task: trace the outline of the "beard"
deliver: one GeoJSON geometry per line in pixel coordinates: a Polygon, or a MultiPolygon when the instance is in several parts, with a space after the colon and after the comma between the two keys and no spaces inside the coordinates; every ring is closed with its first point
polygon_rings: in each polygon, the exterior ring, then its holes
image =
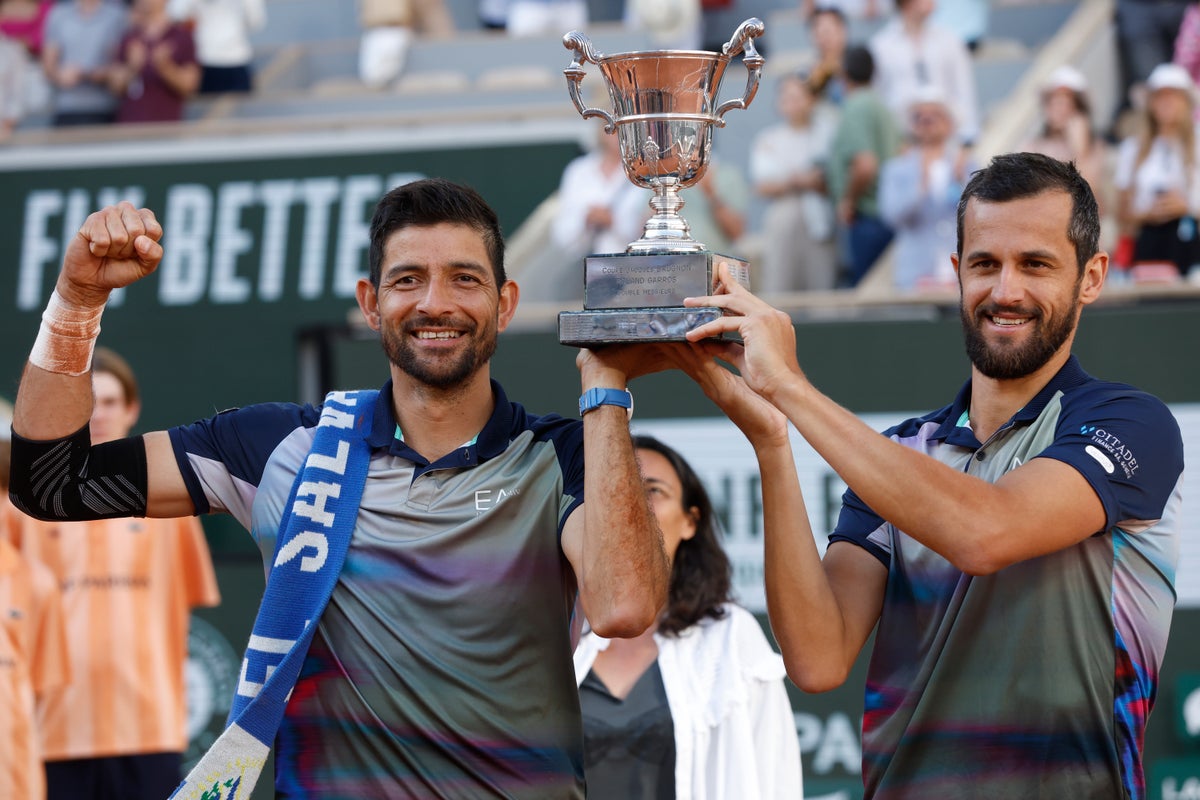
{"type": "Polygon", "coordinates": [[[381,344],[391,363],[408,375],[429,387],[442,390],[455,388],[460,385],[491,359],[496,350],[497,332],[496,320],[492,320],[480,331],[478,326],[471,325],[461,338],[470,340],[470,346],[456,354],[433,355],[420,353],[414,345],[413,330],[420,328],[438,328],[438,323],[428,318],[418,318],[409,321],[399,328],[384,326],[381,330],[381,344]]]}
{"type": "MultiPolygon", "coordinates": [[[[1005,307],[991,304],[977,308],[972,319],[964,307],[959,310],[964,333],[966,352],[971,362],[980,373],[991,379],[1008,380],[1025,377],[1035,372],[1047,363],[1070,337],[1076,326],[1076,316],[1072,313],[1047,319],[1039,310],[1005,307]],[[1005,343],[1000,345],[989,344],[982,331],[983,319],[997,312],[1010,312],[1030,317],[1032,330],[1024,344],[1005,343]]],[[[1079,285],[1074,291],[1070,308],[1075,309],[1079,296],[1079,285]]]]}

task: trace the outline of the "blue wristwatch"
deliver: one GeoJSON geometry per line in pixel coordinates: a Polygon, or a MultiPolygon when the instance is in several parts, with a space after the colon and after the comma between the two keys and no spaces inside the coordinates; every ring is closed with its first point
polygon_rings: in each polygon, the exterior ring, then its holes
{"type": "Polygon", "coordinates": [[[621,390],[609,388],[592,388],[583,393],[579,399],[579,412],[580,416],[602,405],[614,405],[627,409],[631,419],[633,411],[633,396],[628,390],[621,390]]]}

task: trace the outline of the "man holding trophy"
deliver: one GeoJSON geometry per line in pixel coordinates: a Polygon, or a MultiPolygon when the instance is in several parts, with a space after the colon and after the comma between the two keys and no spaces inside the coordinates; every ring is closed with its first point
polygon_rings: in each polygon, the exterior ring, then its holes
{"type": "MultiPolygon", "coordinates": [[[[690,239],[677,192],[703,175],[713,126],[754,97],[762,62],[750,41],[762,32],[762,22],[748,20],[719,55],[692,51],[625,54],[608,78],[629,77],[616,118],[628,173],[655,191],[653,216],[631,252],[589,258],[584,321],[565,313],[559,338],[580,347],[580,421],[530,414],[489,377],[496,340],[515,314],[520,290],[506,277],[497,215],[473,189],[436,178],[394,188],[378,203],[370,230],[370,275],[358,281],[357,300],[367,325],[379,333],[391,377],[378,392],[331,392],[322,407],[261,403],[207,419],[93,447],[90,442],[91,358],[110,291],[150,277],[163,257],[162,228],[152,212],[123,203],[92,214],[72,239],[21,382],[13,421],[12,498],[26,514],[60,520],[229,512],[251,533],[264,557],[268,583],[242,666],[230,725],[172,796],[184,800],[245,800],[273,748],[276,796],[386,798],[582,798],[585,793],[580,712],[570,655],[580,615],[605,637],[635,637],[652,624],[666,599],[670,565],[638,471],[629,433],[627,381],[679,359],[653,347],[587,347],[610,342],[681,341],[694,326],[721,318],[720,307],[685,308],[684,298],[712,293],[718,257],[690,239]],[[741,51],[750,71],[744,97],[713,107],[724,66],[741,51]]],[[[579,59],[605,63],[580,35],[567,37],[579,59]]],[[[745,282],[745,262],[733,259],[724,279],[745,282]]],[[[574,76],[571,95],[585,116],[607,113],[583,108],[574,76]]]]}

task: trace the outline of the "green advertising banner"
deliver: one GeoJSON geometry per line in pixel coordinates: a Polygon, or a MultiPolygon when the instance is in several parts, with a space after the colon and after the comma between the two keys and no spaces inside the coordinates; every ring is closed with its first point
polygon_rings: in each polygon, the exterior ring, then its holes
{"type": "Polygon", "coordinates": [[[416,178],[435,175],[475,186],[496,209],[508,237],[539,203],[556,190],[563,167],[581,148],[569,131],[548,131],[545,137],[506,142],[504,136],[447,142],[413,141],[407,149],[386,147],[378,136],[359,144],[334,138],[306,151],[297,144],[275,148],[232,141],[227,147],[145,144],[143,153],[131,143],[114,152],[103,147],[0,154],[0,234],[6,267],[0,276],[0,396],[11,398],[67,244],[91,211],[123,199],[154,210],[164,228],[164,259],[155,275],[111,296],[100,343],[122,352],[142,374],[145,392],[143,423],[152,427],[258,399],[289,399],[296,395],[295,336],[303,326],[343,322],[354,305],[354,284],[365,274],[369,221],[377,199],[392,186],[416,178]],[[147,374],[144,365],[154,364],[163,372],[147,374]]]}

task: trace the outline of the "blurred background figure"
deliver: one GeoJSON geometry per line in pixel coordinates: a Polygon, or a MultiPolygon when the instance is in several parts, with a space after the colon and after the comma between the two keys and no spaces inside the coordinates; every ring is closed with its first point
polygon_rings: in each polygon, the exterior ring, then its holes
{"type": "Polygon", "coordinates": [[[668,599],[657,625],[635,639],[603,639],[588,630],[574,653],[584,726],[584,760],[589,799],[614,800],[661,798],[737,798],[741,800],[793,799],[803,797],[800,755],[795,723],[785,687],[785,668],[752,614],[731,602],[732,566],[721,546],[711,502],[697,475],[677,452],[650,436],[634,436],[634,443],[651,507],[661,528],[672,570],[668,599]]]}
{"type": "Polygon", "coordinates": [[[874,61],[870,50],[860,45],[847,49],[844,65],[847,92],[834,135],[826,171],[826,180],[835,211],[839,243],[839,261],[845,264],[848,274],[840,283],[853,288],[861,281],[891,241],[893,233],[879,215],[878,198],[879,173],[883,163],[897,152],[901,138],[894,116],[872,86],[874,61]]]}
{"type": "Polygon", "coordinates": [[[880,179],[879,204],[881,217],[895,232],[894,244],[893,287],[900,292],[955,289],[957,283],[950,257],[957,250],[957,205],[967,178],[978,166],[955,136],[954,113],[939,90],[931,86],[922,89],[910,100],[908,133],[911,147],[884,163],[880,179]]]}
{"type": "Polygon", "coordinates": [[[194,95],[200,84],[201,71],[190,26],[174,20],[167,14],[167,0],[135,0],[131,25],[124,34],[118,48],[116,63],[110,72],[109,83],[111,90],[120,98],[116,119],[118,123],[141,122],[173,122],[183,120],[186,100],[194,95]]]}
{"type": "Polygon", "coordinates": [[[505,28],[510,36],[521,36],[562,35],[568,31],[585,29],[589,22],[589,9],[586,0],[508,0],[508,7],[505,28]]]}
{"type": "Polygon", "coordinates": [[[41,65],[41,57],[46,21],[54,4],[51,0],[0,0],[0,139],[7,137],[23,117],[48,111],[51,99],[51,88],[41,65]]]}
{"type": "Polygon", "coordinates": [[[360,22],[363,30],[359,52],[359,76],[366,85],[377,89],[382,88],[398,78],[403,70],[413,37],[419,33],[435,37],[448,37],[454,34],[454,22],[442,0],[360,0],[360,22]]]}
{"type": "Polygon", "coordinates": [[[0,709],[0,796],[8,800],[46,800],[46,782],[35,715],[36,701],[44,692],[62,686],[69,678],[66,634],[58,585],[54,576],[44,565],[26,560],[12,543],[16,540],[19,514],[10,504],[8,494],[11,441],[11,404],[0,398],[0,709]]]}
{"type": "Polygon", "coordinates": [[[506,28],[508,11],[510,4],[509,0],[479,0],[477,12],[481,27],[487,30],[502,31],[506,28]]]}
{"type": "Polygon", "coordinates": [[[0,35],[0,141],[7,139],[12,133],[26,113],[25,93],[26,71],[32,68],[25,50],[19,42],[0,35]]]}
{"type": "MultiPolygon", "coordinates": [[[[636,204],[628,195],[639,190],[626,178],[617,135],[605,133],[602,127],[597,127],[592,151],[575,158],[564,168],[558,191],[558,206],[551,228],[552,243],[572,264],[588,254],[624,252],[629,242],[641,235],[633,230],[642,208],[635,206],[628,210],[622,204],[636,204]]],[[[649,202],[649,192],[640,189],[640,201],[649,202]]]]}
{"type": "Polygon", "coordinates": [[[758,132],[751,147],[750,174],[755,191],[767,201],[762,217],[760,259],[751,274],[755,291],[766,294],[797,291],[834,289],[837,276],[837,263],[833,237],[833,207],[826,192],[825,167],[837,121],[837,114],[829,105],[819,101],[805,73],[796,73],[781,78],[777,87],[776,110],[781,121],[758,132]]]}
{"type": "Polygon", "coordinates": [[[1119,102],[1115,110],[1114,122],[1120,128],[1120,117],[1132,108],[1131,92],[1158,65],[1172,60],[1175,42],[1190,0],[1116,0],[1115,17],[1116,52],[1121,74],[1121,86],[1118,96],[1119,102]]]}
{"type": "MultiPolygon", "coordinates": [[[[741,169],[714,156],[710,160],[704,174],[697,183],[680,192],[685,205],[681,212],[689,227],[690,236],[710,250],[733,256],[739,256],[739,241],[747,230],[746,212],[750,198],[750,187],[741,169]]],[[[652,193],[642,189],[641,196],[627,192],[623,197],[628,198],[632,194],[637,198],[628,202],[644,212],[635,220],[628,242],[642,237],[645,223],[651,214],[649,203],[652,193]]],[[[620,230],[629,230],[621,225],[620,230]]]]}
{"type": "Polygon", "coordinates": [[[22,44],[31,57],[37,59],[40,55],[44,37],[45,23],[54,4],[53,0],[0,0],[0,34],[22,44]]]}
{"type": "Polygon", "coordinates": [[[835,7],[818,6],[808,18],[808,26],[816,58],[808,79],[811,88],[816,94],[838,107],[842,103],[845,92],[845,83],[843,75],[843,62],[848,39],[846,16],[835,7]]]}
{"type": "Polygon", "coordinates": [[[267,20],[265,0],[171,0],[170,11],[173,17],[190,21],[193,28],[198,62],[201,66],[200,95],[232,92],[243,93],[252,91],[252,63],[254,52],[250,37],[253,32],[263,28],[267,20]]]}
{"type": "Polygon", "coordinates": [[[1194,82],[1200,82],[1200,2],[1191,2],[1185,11],[1174,43],[1172,61],[1186,69],[1194,82]]]}
{"type": "Polygon", "coordinates": [[[648,32],[655,48],[693,50],[702,49],[703,30],[700,0],[627,0],[624,6],[623,23],[632,30],[642,30],[648,32]]]}
{"type": "Polygon", "coordinates": [[[958,135],[969,144],[978,137],[980,121],[973,66],[966,45],[954,32],[935,23],[930,19],[935,9],[935,0],[897,0],[895,17],[869,39],[869,46],[875,61],[875,86],[902,125],[906,112],[905,103],[923,86],[932,85],[940,89],[958,117],[958,135]]]}
{"type": "Polygon", "coordinates": [[[1200,262],[1200,236],[1197,231],[1196,215],[1200,207],[1200,171],[1194,115],[1196,87],[1184,67],[1170,63],[1156,66],[1146,81],[1147,95],[1145,108],[1140,114],[1138,133],[1123,140],[1118,150],[1113,184],[1118,194],[1118,216],[1123,234],[1133,239],[1131,260],[1135,279],[1176,278],[1200,262]]]}
{"type": "Polygon", "coordinates": [[[871,20],[884,15],[891,10],[892,4],[891,0],[801,0],[800,8],[802,14],[807,18],[811,18],[819,9],[829,9],[836,10],[843,18],[871,20]]]}
{"type": "Polygon", "coordinates": [[[128,23],[128,13],[124,6],[110,0],[61,0],[51,11],[46,20],[42,57],[45,74],[53,88],[52,108],[54,126],[105,124],[115,120],[118,100],[109,87],[120,43],[128,23]]]}
{"type": "MultiPolygon", "coordinates": [[[[49,800],[163,800],[181,781],[182,754],[186,748],[184,676],[190,609],[219,604],[219,593],[204,532],[196,516],[176,519],[126,518],[70,523],[49,523],[26,518],[19,532],[19,548],[28,559],[47,565],[63,588],[63,608],[69,634],[70,684],[45,693],[37,710],[46,768],[49,800]]],[[[132,369],[120,356],[104,348],[96,348],[93,363],[94,408],[89,427],[94,445],[126,437],[140,414],[140,394],[132,369]]]]}
{"type": "Polygon", "coordinates": [[[1042,127],[1037,135],[1023,144],[1021,150],[1040,153],[1062,161],[1073,162],[1092,188],[1103,214],[1110,199],[1108,185],[1108,149],[1102,138],[1094,131],[1086,78],[1078,69],[1064,64],[1053,71],[1043,85],[1041,93],[1042,127]]]}

